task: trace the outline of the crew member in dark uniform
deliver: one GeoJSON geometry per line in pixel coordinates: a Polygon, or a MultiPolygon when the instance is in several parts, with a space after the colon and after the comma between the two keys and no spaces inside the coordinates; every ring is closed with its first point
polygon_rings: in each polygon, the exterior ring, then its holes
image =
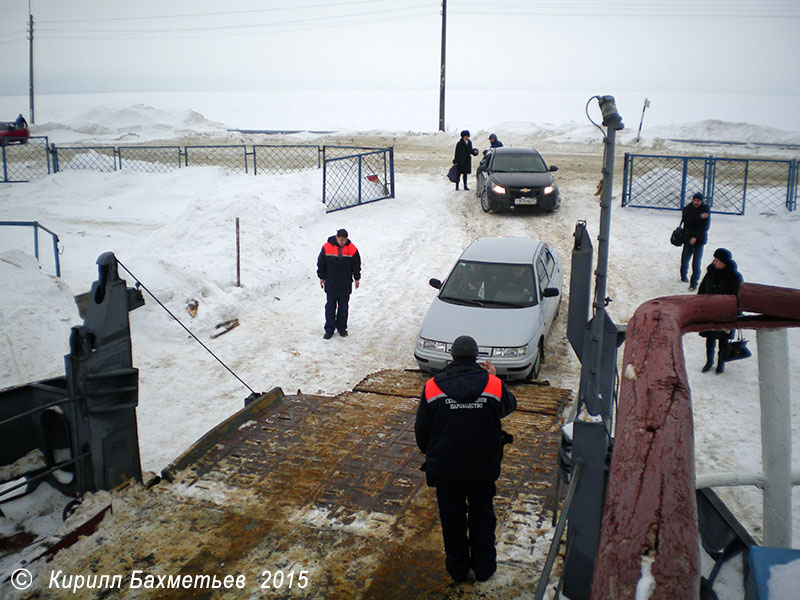
{"type": "Polygon", "coordinates": [[[421,395],[415,422],[415,435],[418,446],[426,456],[425,469],[428,486],[435,487],[443,534],[447,571],[456,582],[465,581],[471,568],[477,581],[487,581],[496,570],[495,528],[496,524],[493,502],[496,491],[495,483],[500,474],[503,446],[512,437],[502,430],[501,420],[517,408],[516,398],[496,375],[495,367],[488,361],[480,365],[476,362],[478,354],[477,343],[471,336],[459,336],[450,348],[453,362],[427,382],[421,395]]]}
{"type": "Polygon", "coordinates": [[[348,232],[344,229],[339,229],[335,236],[331,236],[323,246],[318,256],[317,263],[317,275],[320,281],[320,286],[326,293],[324,339],[330,339],[336,329],[343,338],[348,335],[347,327],[349,311],[349,300],[352,290],[353,280],[357,290],[359,286],[361,275],[361,259],[357,248],[348,238],[348,232]]]}

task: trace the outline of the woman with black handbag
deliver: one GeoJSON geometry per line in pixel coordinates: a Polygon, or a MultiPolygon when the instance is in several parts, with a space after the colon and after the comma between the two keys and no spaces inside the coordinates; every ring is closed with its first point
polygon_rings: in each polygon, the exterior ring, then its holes
{"type": "Polygon", "coordinates": [[[457,175],[455,181],[455,190],[459,189],[459,176],[463,177],[463,189],[468,191],[467,178],[468,174],[471,173],[471,162],[472,156],[478,155],[479,151],[473,147],[470,138],[470,132],[464,129],[461,133],[461,138],[456,145],[454,155],[453,164],[457,169],[457,175]]]}
{"type": "MultiPolygon", "coordinates": [[[[732,258],[731,252],[724,248],[718,248],[713,255],[713,262],[707,267],[707,271],[698,289],[698,294],[737,294],[742,281],[742,277],[738,270],[737,264],[732,258]]],[[[710,371],[713,366],[716,341],[719,340],[719,348],[716,374],[724,373],[724,361],[723,356],[729,340],[733,331],[710,331],[700,332],[701,336],[706,338],[706,362],[702,369],[704,373],[710,371]]]]}

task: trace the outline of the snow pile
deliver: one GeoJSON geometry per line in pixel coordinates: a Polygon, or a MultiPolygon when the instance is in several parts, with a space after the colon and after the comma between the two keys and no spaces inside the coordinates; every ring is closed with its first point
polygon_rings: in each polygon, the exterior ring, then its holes
{"type": "Polygon", "coordinates": [[[48,136],[49,141],[59,144],[84,143],[88,140],[110,144],[133,144],[177,136],[220,135],[226,132],[225,125],[208,119],[195,110],[161,109],[145,104],[135,104],[131,106],[96,106],[62,120],[41,122],[31,126],[31,135],[48,136]]]}
{"type": "Polygon", "coordinates": [[[768,582],[768,598],[771,600],[790,600],[796,598],[797,592],[800,587],[800,560],[796,560],[789,563],[781,565],[776,565],[770,568],[770,576],[768,582]]]}

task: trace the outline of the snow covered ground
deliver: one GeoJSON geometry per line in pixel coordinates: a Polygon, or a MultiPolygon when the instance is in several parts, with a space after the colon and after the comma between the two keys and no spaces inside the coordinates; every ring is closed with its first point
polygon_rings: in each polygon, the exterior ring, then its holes
{"type": "MultiPolygon", "coordinates": [[[[343,139],[390,138],[398,163],[395,198],[327,215],[321,201],[321,171],[315,170],[284,175],[239,175],[214,167],[193,167],[166,174],[62,172],[31,183],[0,186],[0,220],[38,221],[60,237],[62,278],[55,278],[49,240],[40,241],[40,262],[34,260],[31,230],[0,227],[0,388],[63,374],[70,328],[80,322],[72,296],[88,290],[97,273],[94,262],[101,253],[112,250],[124,265],[254,390],[334,394],[351,388],[367,374],[384,368],[416,368],[412,352],[418,326],[435,292],[426,281],[444,276],[467,243],[480,235],[535,235],[557,247],[568,272],[574,224],[582,218],[596,240],[600,212],[594,193],[602,162],[601,136],[580,113],[563,126],[519,121],[490,122],[472,135],[480,148],[491,127],[507,143],[536,145],[546,157],[560,155],[571,166],[556,173],[563,196],[562,207],[552,215],[485,215],[473,193],[455,192],[443,176],[456,139],[451,133],[417,133],[411,130],[359,132],[352,129],[328,136],[304,133],[280,138],[320,144],[343,139]],[[350,337],[322,340],[324,297],[315,274],[315,259],[323,242],[340,227],[345,227],[362,254],[363,278],[351,301],[350,337]],[[234,222],[241,222],[242,287],[236,287],[234,222]],[[235,317],[241,326],[213,340],[216,324],[235,317]],[[422,159],[425,167],[403,169],[404,151],[422,159]],[[200,303],[194,319],[185,308],[192,298],[200,303]]],[[[143,469],[157,472],[209,429],[240,408],[249,392],[180,328],[146,293],[146,305],[130,314],[135,366],[140,370],[139,429],[143,469]]],[[[755,358],[730,364],[724,375],[701,374],[705,342],[694,333],[683,338],[695,413],[697,473],[761,470],[757,364],[755,358]]],[[[624,324],[641,303],[653,297],[689,293],[678,277],[679,251],[667,241],[680,216],[675,212],[620,208],[617,183],[613,210],[608,287],[610,317],[624,324]]],[[[199,137],[225,142],[228,128],[247,128],[257,117],[221,124],[193,111],[139,104],[112,110],[87,102],[52,119],[42,110],[33,134],[46,134],[54,144],[84,142],[119,144],[199,137]]],[[[742,216],[714,216],[703,264],[709,264],[714,247],[730,248],[746,281],[800,289],[797,242],[800,213],[779,208],[742,216]]],[[[654,127],[636,148],[682,149],[662,138],[720,139],[800,144],[799,126],[780,130],[720,120],[654,127]]],[[[562,311],[547,343],[542,377],[577,391],[579,367],[564,336],[566,311],[562,311]]],[[[723,491],[729,505],[759,536],[761,494],[756,490],[723,491]]],[[[793,437],[800,440],[800,331],[789,332],[793,437]]],[[[800,491],[793,494],[795,547],[800,545],[800,491]]],[[[620,134],[620,144],[631,144],[636,127],[620,134]]],[[[765,154],[765,149],[736,148],[736,152],[765,154]]],[[[791,151],[777,150],[770,155],[787,156],[791,151]]],[[[746,335],[755,350],[755,334],[746,335]]]]}

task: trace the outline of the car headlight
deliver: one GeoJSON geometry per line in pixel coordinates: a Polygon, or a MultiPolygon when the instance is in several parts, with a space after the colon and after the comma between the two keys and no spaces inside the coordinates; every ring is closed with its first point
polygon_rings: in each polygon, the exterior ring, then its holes
{"type": "Polygon", "coordinates": [[[506,192],[506,188],[497,184],[492,184],[492,191],[497,194],[505,194],[506,192]]]}
{"type": "Polygon", "coordinates": [[[504,357],[509,358],[520,357],[525,356],[528,352],[527,345],[522,347],[499,347],[493,348],[492,355],[496,357],[504,357]]]}
{"type": "Polygon", "coordinates": [[[418,342],[418,346],[422,349],[434,351],[443,353],[447,353],[447,343],[441,341],[431,340],[419,337],[418,342]]]}
{"type": "Polygon", "coordinates": [[[546,195],[552,194],[555,190],[556,189],[555,185],[548,185],[543,189],[543,193],[546,195]]]}

